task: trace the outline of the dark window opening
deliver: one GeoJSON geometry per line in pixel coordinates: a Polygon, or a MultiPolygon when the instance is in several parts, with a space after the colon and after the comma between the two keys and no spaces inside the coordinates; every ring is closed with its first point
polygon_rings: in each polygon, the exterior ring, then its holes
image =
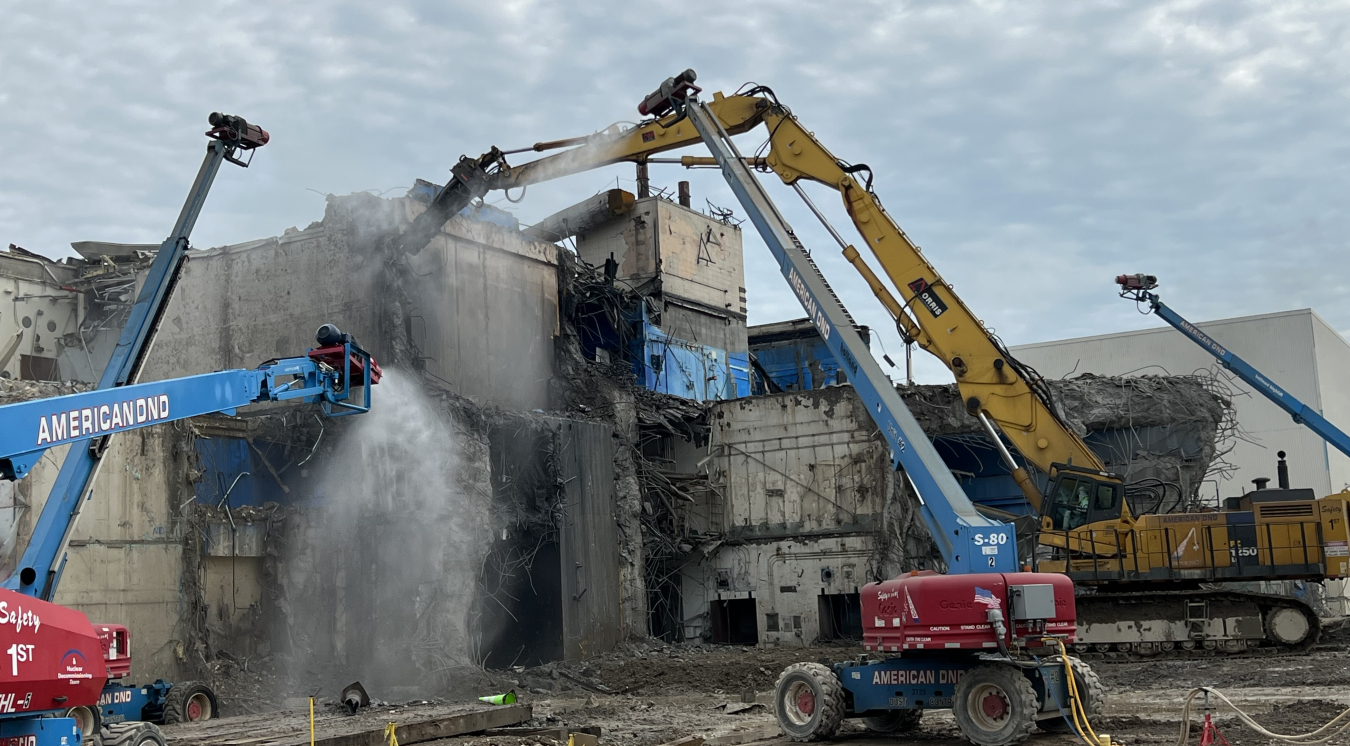
{"type": "MultiPolygon", "coordinates": [[[[479,654],[486,669],[503,669],[512,666],[533,666],[564,659],[563,572],[559,535],[553,516],[562,509],[554,436],[547,428],[503,424],[490,430],[492,495],[494,509],[515,518],[514,524],[493,542],[479,572],[477,606],[481,613],[475,625],[482,638],[479,654]]],[[[568,574],[576,573],[575,567],[568,567],[568,574]]]]}
{"type": "Polygon", "coordinates": [[[60,381],[59,367],[57,359],[39,356],[20,354],[20,379],[36,381],[60,381]]]}
{"type": "Polygon", "coordinates": [[[758,641],[756,602],[754,598],[744,599],[716,600],[710,603],[712,643],[740,645],[756,645],[758,641]]]}
{"type": "Polygon", "coordinates": [[[819,629],[819,639],[823,641],[842,640],[860,640],[863,635],[860,596],[857,592],[842,594],[823,594],[818,597],[819,629]]]}
{"type": "Polygon", "coordinates": [[[648,599],[649,607],[648,616],[649,634],[653,637],[671,643],[682,641],[684,632],[682,624],[682,601],[680,585],[680,575],[676,573],[668,573],[666,579],[653,587],[648,587],[648,599]]]}
{"type": "MultiPolygon", "coordinates": [[[[484,636],[484,668],[503,669],[514,665],[530,667],[564,658],[561,583],[557,581],[561,574],[558,543],[546,541],[539,546],[526,570],[503,572],[501,567],[486,567],[480,580],[486,597],[482,605],[483,614],[478,625],[484,636]]],[[[525,567],[530,547],[517,546],[501,547],[488,562],[499,556],[509,563],[525,567]]]]}

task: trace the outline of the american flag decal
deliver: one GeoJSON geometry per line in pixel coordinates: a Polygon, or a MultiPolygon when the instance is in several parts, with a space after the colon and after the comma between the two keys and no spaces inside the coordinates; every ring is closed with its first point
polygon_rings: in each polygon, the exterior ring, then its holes
{"type": "Polygon", "coordinates": [[[974,594],[974,602],[980,604],[996,609],[1002,607],[999,599],[989,590],[976,586],[974,594]]]}

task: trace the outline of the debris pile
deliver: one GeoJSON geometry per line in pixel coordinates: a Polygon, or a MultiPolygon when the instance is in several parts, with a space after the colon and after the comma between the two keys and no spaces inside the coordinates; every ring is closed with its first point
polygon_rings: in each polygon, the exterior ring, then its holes
{"type": "Polygon", "coordinates": [[[63,382],[26,380],[7,378],[0,378],[0,405],[3,405],[67,395],[91,390],[96,387],[92,384],[67,381],[63,382]]]}

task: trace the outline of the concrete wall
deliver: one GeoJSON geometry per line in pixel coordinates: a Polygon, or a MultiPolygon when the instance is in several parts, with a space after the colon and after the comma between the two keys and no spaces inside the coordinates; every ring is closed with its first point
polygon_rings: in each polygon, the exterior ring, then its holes
{"type": "Polygon", "coordinates": [[[345,232],[318,223],[303,231],[289,231],[281,236],[190,253],[177,288],[167,306],[154,347],[142,370],[141,381],[158,380],[231,368],[252,368],[272,358],[303,355],[314,344],[314,332],[324,323],[334,323],[369,347],[379,350],[374,299],[379,267],[372,254],[349,245],[345,232]]]}
{"type": "MultiPolygon", "coordinates": [[[[61,289],[61,285],[76,277],[74,270],[64,266],[8,252],[0,253],[0,375],[18,379],[23,355],[56,360],[67,350],[61,337],[77,334],[82,310],[79,294],[61,289]],[[10,347],[17,337],[17,346],[10,347]],[[5,359],[7,350],[11,354],[5,359]]],[[[74,376],[65,374],[62,380],[79,380],[74,376]]]]}
{"type": "Polygon", "coordinates": [[[301,231],[292,229],[281,236],[192,253],[141,378],[154,380],[235,367],[254,367],[271,358],[300,355],[314,345],[313,334],[322,323],[336,323],[379,357],[390,348],[380,336],[382,320],[403,326],[430,372],[448,382],[455,391],[478,402],[523,409],[545,408],[552,365],[552,339],[558,328],[555,245],[522,240],[517,231],[456,217],[420,252],[405,259],[415,280],[408,308],[392,309],[378,242],[425,208],[409,199],[382,200],[363,194],[346,198],[332,198],[325,219],[301,231]]]}
{"type": "Polygon", "coordinates": [[[714,483],[723,485],[724,504],[708,506],[707,529],[739,537],[784,537],[815,533],[866,530],[876,526],[885,499],[886,449],[883,442],[872,437],[876,427],[851,388],[834,388],[747,398],[715,404],[712,410],[714,466],[711,472],[714,483]]]}
{"type": "Polygon", "coordinates": [[[754,599],[758,644],[762,646],[788,645],[797,646],[809,645],[821,638],[820,596],[826,594],[854,594],[868,581],[866,574],[869,561],[875,553],[875,538],[869,534],[827,539],[804,539],[796,542],[758,543],[720,549],[700,572],[686,572],[681,579],[686,620],[684,630],[686,639],[697,639],[712,631],[708,611],[712,602],[731,599],[754,599]]]}
{"type": "MultiPolygon", "coordinates": [[[[1350,357],[1350,346],[1309,309],[1201,323],[1196,325],[1311,407],[1323,410],[1330,419],[1350,428],[1350,383],[1335,369],[1350,357]]],[[[1236,496],[1250,489],[1254,477],[1276,477],[1276,451],[1287,451],[1293,486],[1313,488],[1320,496],[1342,489],[1350,479],[1350,465],[1338,458],[1334,483],[1324,441],[1261,395],[1233,377],[1233,404],[1238,422],[1252,442],[1239,440],[1225,459],[1237,467],[1230,480],[1202,488],[1201,495],[1212,498],[1236,496]]],[[[1050,379],[1085,373],[1104,375],[1184,373],[1218,368],[1212,355],[1169,327],[1013,347],[1011,353],[1050,379]]]]}
{"type": "Polygon", "coordinates": [[[690,508],[690,528],[701,537],[723,540],[709,557],[687,566],[681,576],[686,638],[710,633],[709,609],[713,601],[754,598],[759,644],[808,644],[820,637],[819,595],[856,593],[878,561],[877,538],[891,485],[885,444],[875,437],[875,427],[851,387],[832,388],[748,398],[713,405],[710,480],[715,489],[690,508]]]}
{"type": "Polygon", "coordinates": [[[638,200],[626,214],[577,237],[578,256],[594,266],[602,266],[611,255],[618,263],[618,277],[634,287],[659,277],[664,301],[660,327],[671,336],[733,352],[744,352],[748,349],[745,330],[746,308],[742,235],[739,226],[728,224],[659,197],[638,200]]]}
{"type": "MultiPolygon", "coordinates": [[[[654,199],[656,244],[663,280],[663,290],[668,294],[744,318],[746,311],[743,251],[740,226],[724,223],[703,214],[664,200],[654,199]]],[[[642,206],[640,201],[635,207],[635,211],[642,206]]]]}
{"type": "Polygon", "coordinates": [[[452,233],[441,233],[424,251],[408,260],[418,284],[411,291],[416,304],[410,310],[412,339],[427,357],[426,367],[458,393],[481,403],[528,410],[548,407],[548,383],[553,374],[553,340],[559,331],[556,245],[524,240],[518,232],[487,223],[456,220],[446,226],[452,233]]]}
{"type": "Polygon", "coordinates": [[[623,638],[622,619],[620,609],[620,577],[617,526],[614,513],[615,495],[614,461],[615,443],[613,427],[602,424],[549,418],[546,422],[557,432],[559,448],[557,456],[558,475],[563,481],[562,493],[563,509],[559,529],[564,657],[568,660],[576,660],[612,650],[623,638]]]}

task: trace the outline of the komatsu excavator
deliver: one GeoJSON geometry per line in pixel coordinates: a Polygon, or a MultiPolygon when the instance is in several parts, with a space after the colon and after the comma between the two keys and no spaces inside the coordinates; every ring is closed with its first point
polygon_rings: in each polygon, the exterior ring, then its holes
{"type": "MultiPolygon", "coordinates": [[[[769,137],[760,153],[741,160],[752,170],[771,171],[800,195],[894,319],[902,336],[942,360],[955,377],[967,411],[988,434],[1040,523],[1034,546],[1024,550],[1023,562],[1073,578],[1080,588],[1078,652],[1113,656],[1293,652],[1309,649],[1318,639],[1321,621],[1303,600],[1206,585],[1233,580],[1282,580],[1311,577],[1296,565],[1316,564],[1317,541],[1289,538],[1290,551],[1309,552],[1309,563],[1285,563],[1285,553],[1235,572],[1219,557],[1200,566],[1186,548],[1197,543],[1190,534],[1153,530],[1154,524],[1194,520],[1183,515],[1151,516],[1144,527],[1132,510],[1123,478],[1110,472],[1063,416],[1052,390],[1032,368],[1019,362],[958,296],[884,208],[872,187],[872,169],[838,159],[813,136],[767,86],[749,85],[733,95],[715,94],[703,105],[724,134],[734,136],[764,125],[769,137]],[[833,229],[802,187],[809,180],[836,190],[862,239],[898,295],[867,265],[862,252],[833,229]],[[1036,477],[1014,457],[1014,451],[1038,471],[1036,477]]],[[[696,91],[694,70],[667,79],[638,109],[650,119],[628,128],[612,127],[590,136],[543,142],[515,151],[492,150],[477,159],[463,157],[427,215],[427,225],[450,217],[450,208],[495,189],[510,190],[615,163],[673,163],[692,168],[719,165],[710,157],[658,158],[659,154],[703,142],[682,105],[688,93],[696,91]],[[563,150],[514,167],[505,158],[514,152],[563,150]]],[[[414,251],[424,242],[416,225],[405,233],[414,251]]]]}

